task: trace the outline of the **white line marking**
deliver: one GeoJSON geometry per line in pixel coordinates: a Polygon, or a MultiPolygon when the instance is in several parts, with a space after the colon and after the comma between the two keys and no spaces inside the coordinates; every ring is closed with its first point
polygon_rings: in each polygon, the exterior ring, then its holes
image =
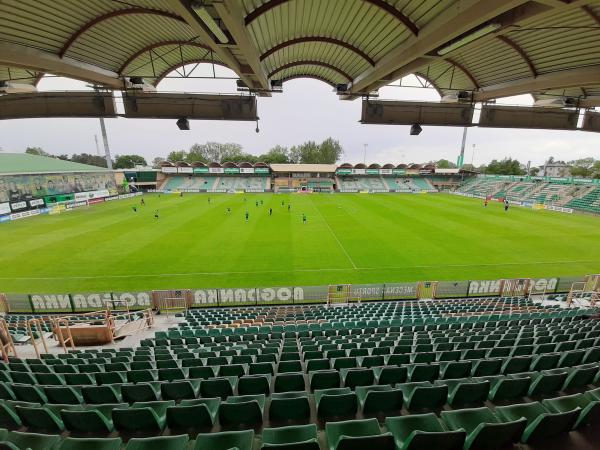
{"type": "Polygon", "coordinates": [[[334,238],[337,242],[339,246],[345,254],[347,258],[350,262],[355,270],[357,267],[347,251],[338,238],[319,209],[314,203],[314,202],[311,197],[311,202],[327,226],[334,238]]]}
{"type": "Polygon", "coordinates": [[[335,272],[340,272],[352,270],[361,271],[370,271],[395,270],[433,268],[458,268],[481,267],[497,267],[512,266],[564,264],[589,263],[600,264],[600,261],[583,261],[546,261],[520,262],[497,264],[484,263],[482,264],[449,264],[427,265],[399,266],[368,267],[342,268],[325,268],[303,269],[255,271],[204,272],[169,273],[147,274],[135,274],[92,276],[48,277],[0,277],[0,280],[60,280],[83,279],[97,279],[130,278],[168,277],[187,276],[199,276],[216,275],[220,276],[233,275],[274,274],[300,272],[322,272],[326,271],[335,272]]]}

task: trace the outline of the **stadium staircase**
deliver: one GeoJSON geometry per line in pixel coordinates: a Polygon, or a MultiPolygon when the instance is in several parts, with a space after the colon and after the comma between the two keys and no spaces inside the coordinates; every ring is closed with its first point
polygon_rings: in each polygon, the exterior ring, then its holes
{"type": "Polygon", "coordinates": [[[138,450],[297,448],[316,450],[349,448],[465,450],[508,446],[519,443],[534,445],[566,437],[572,429],[598,433],[600,400],[600,324],[589,318],[592,309],[537,305],[532,300],[506,297],[458,300],[379,302],[330,308],[322,305],[189,310],[178,325],[142,340],[138,347],[74,350],[64,354],[45,354],[40,358],[12,359],[0,369],[0,439],[5,449],[138,450]],[[403,444],[412,435],[410,448],[403,444]]]}

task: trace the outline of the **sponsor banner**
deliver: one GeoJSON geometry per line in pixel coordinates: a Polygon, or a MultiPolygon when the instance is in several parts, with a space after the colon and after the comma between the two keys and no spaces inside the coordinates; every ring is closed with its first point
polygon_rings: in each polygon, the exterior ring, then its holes
{"type": "Polygon", "coordinates": [[[393,172],[393,170],[391,169],[380,169],[379,171],[381,175],[391,175],[393,172]]]}
{"type": "Polygon", "coordinates": [[[255,173],[255,172],[254,168],[240,168],[240,173],[245,174],[251,174],[255,173]]]}
{"type": "Polygon", "coordinates": [[[196,174],[205,174],[209,173],[209,168],[207,167],[194,167],[193,169],[193,173],[196,174]]]}
{"type": "Polygon", "coordinates": [[[22,312],[29,313],[33,312],[31,305],[30,298],[29,300],[29,295],[25,294],[8,294],[6,298],[10,312],[22,312]]]}
{"type": "Polygon", "coordinates": [[[166,166],[168,167],[162,167],[161,170],[162,173],[177,173],[177,167],[170,167],[166,166]]]}
{"type": "Polygon", "coordinates": [[[92,199],[88,201],[89,206],[90,205],[104,202],[106,200],[103,198],[95,198],[97,199],[92,199]]]}
{"type": "Polygon", "coordinates": [[[0,216],[0,223],[7,222],[11,220],[10,217],[11,216],[5,215],[4,216],[0,216]]]}
{"type": "Polygon", "coordinates": [[[302,287],[278,287],[276,288],[242,288],[220,289],[202,289],[193,291],[192,306],[198,307],[215,306],[215,305],[224,306],[238,304],[256,305],[265,304],[302,302],[304,298],[304,292],[302,287]]]}
{"type": "Polygon", "coordinates": [[[75,201],[77,202],[70,203],[66,205],[66,209],[68,210],[81,207],[88,206],[88,202],[86,201],[75,201]]]}
{"type": "Polygon", "coordinates": [[[16,220],[32,216],[40,215],[41,214],[41,210],[27,210],[29,211],[17,212],[19,213],[14,213],[9,216],[11,220],[16,220]]]}
{"type": "Polygon", "coordinates": [[[469,285],[469,281],[439,281],[435,293],[435,298],[450,298],[463,297],[467,296],[469,285]]]}
{"type": "Polygon", "coordinates": [[[106,189],[102,189],[104,190],[91,191],[85,192],[75,193],[74,199],[76,202],[93,199],[98,198],[102,198],[107,197],[111,195],[109,191],[106,189]]]}
{"type": "Polygon", "coordinates": [[[32,294],[30,297],[31,304],[34,312],[72,312],[71,296],[68,294],[32,294]]]}
{"type": "Polygon", "coordinates": [[[529,290],[531,294],[544,293],[542,292],[550,293],[555,293],[558,286],[559,280],[558,278],[535,278],[531,280],[530,288],[529,290]]]}
{"type": "Polygon", "coordinates": [[[582,282],[584,281],[584,277],[561,277],[558,281],[557,286],[555,290],[555,292],[569,292],[571,288],[573,283],[582,282]]]}
{"type": "Polygon", "coordinates": [[[366,169],[352,169],[352,174],[357,175],[362,175],[366,174],[366,169]]]}
{"type": "Polygon", "coordinates": [[[209,173],[224,173],[224,169],[220,167],[210,167],[209,169],[209,173]]]}
{"type": "Polygon", "coordinates": [[[241,169],[233,167],[235,168],[225,168],[223,169],[223,173],[228,174],[239,174],[241,169]]]}
{"type": "Polygon", "coordinates": [[[11,204],[7,202],[5,203],[0,203],[0,215],[9,214],[11,213],[10,205],[11,204]]]}
{"type": "Polygon", "coordinates": [[[406,169],[393,169],[392,172],[395,175],[405,175],[407,173],[406,169]]]}
{"type": "Polygon", "coordinates": [[[30,200],[29,203],[30,207],[42,206],[45,204],[43,199],[33,199],[35,200],[30,200]]]}
{"type": "Polygon", "coordinates": [[[26,208],[27,206],[27,205],[26,201],[22,201],[20,202],[10,203],[11,210],[14,211],[26,208]]]}
{"type": "Polygon", "coordinates": [[[418,283],[413,282],[411,283],[388,283],[384,284],[384,296],[386,300],[401,299],[417,299],[417,289],[418,283]]]}
{"type": "Polygon", "coordinates": [[[339,175],[350,175],[353,173],[352,170],[353,169],[345,168],[339,168],[336,170],[336,174],[339,175]]]}
{"type": "Polygon", "coordinates": [[[259,174],[268,174],[270,173],[270,169],[269,168],[257,167],[258,168],[254,168],[254,173],[259,174]]]}
{"type": "Polygon", "coordinates": [[[360,301],[367,300],[383,300],[385,297],[384,293],[385,285],[381,284],[352,284],[350,290],[350,299],[360,301]]]}
{"type": "Polygon", "coordinates": [[[567,208],[550,205],[545,205],[545,209],[548,210],[553,211],[570,214],[573,214],[574,210],[570,208],[567,208]]]}
{"type": "Polygon", "coordinates": [[[473,280],[469,282],[468,296],[498,296],[500,292],[502,280],[473,280]]]}
{"type": "Polygon", "coordinates": [[[191,167],[178,167],[177,170],[178,173],[190,174],[193,173],[193,168],[191,167]]]}
{"type": "Polygon", "coordinates": [[[366,169],[366,174],[369,175],[379,175],[379,169],[366,169]]]}
{"type": "Polygon", "coordinates": [[[152,306],[152,297],[151,292],[123,292],[119,293],[81,293],[71,294],[73,308],[75,312],[92,311],[105,308],[107,300],[109,303],[112,299],[114,309],[119,310],[123,310],[126,303],[130,310],[132,309],[145,309],[152,306]]]}

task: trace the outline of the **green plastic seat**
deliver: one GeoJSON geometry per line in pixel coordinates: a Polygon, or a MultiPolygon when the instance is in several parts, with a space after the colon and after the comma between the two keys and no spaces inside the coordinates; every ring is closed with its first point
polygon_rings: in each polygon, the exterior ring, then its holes
{"type": "Polygon", "coordinates": [[[402,407],[403,401],[403,392],[399,389],[394,389],[389,385],[375,385],[371,386],[358,386],[355,391],[358,398],[359,404],[364,414],[370,414],[387,413],[395,411],[399,411],[402,407]]]}
{"type": "Polygon", "coordinates": [[[523,397],[527,395],[531,381],[531,377],[507,377],[500,375],[490,377],[483,377],[483,379],[487,378],[490,382],[490,391],[488,397],[492,402],[499,402],[523,397]]]}
{"type": "Polygon", "coordinates": [[[15,408],[18,415],[24,425],[31,429],[36,430],[55,433],[61,433],[65,429],[64,424],[59,415],[44,407],[16,406],[15,408]]]}
{"type": "Polygon", "coordinates": [[[111,433],[114,429],[112,418],[108,418],[97,409],[87,409],[83,410],[61,410],[60,415],[66,429],[72,432],[86,433],[107,434],[111,433]]]}
{"type": "Polygon", "coordinates": [[[463,430],[450,431],[445,425],[434,413],[420,414],[397,417],[388,417],[385,422],[387,429],[393,434],[397,450],[462,450],[466,437],[466,432],[463,430]]]}
{"type": "Polygon", "coordinates": [[[49,403],[75,404],[76,405],[81,404],[85,401],[79,390],[69,386],[48,386],[43,389],[46,395],[49,403]]]}
{"type": "Polygon", "coordinates": [[[15,445],[17,449],[48,450],[53,450],[62,438],[58,435],[37,434],[39,433],[11,431],[13,432],[9,432],[5,440],[15,445]]]}
{"type": "Polygon", "coordinates": [[[149,402],[140,402],[134,403],[130,408],[115,408],[112,413],[113,422],[116,430],[128,432],[161,432],[165,426],[166,420],[166,412],[167,408],[175,405],[174,401],[153,401],[149,402]]]}
{"type": "Polygon", "coordinates": [[[393,385],[406,382],[408,377],[408,370],[406,367],[390,366],[383,366],[381,367],[374,367],[373,370],[378,384],[383,385],[393,385]]]}
{"type": "Polygon", "coordinates": [[[131,384],[125,384],[121,386],[121,392],[124,401],[129,403],[157,401],[159,399],[161,383],[155,382],[141,382],[143,383],[131,384]]]}
{"type": "Polygon", "coordinates": [[[561,390],[567,377],[567,372],[562,369],[558,369],[558,371],[543,371],[533,376],[531,384],[529,388],[528,395],[531,396],[550,394],[561,390]]]}
{"type": "Polygon", "coordinates": [[[81,391],[84,399],[86,403],[94,404],[115,403],[119,403],[123,401],[123,398],[119,387],[110,385],[104,385],[100,386],[82,386],[81,391]]]}
{"type": "Polygon", "coordinates": [[[438,378],[440,373],[440,364],[412,364],[408,366],[408,378],[411,382],[432,381],[438,378]]]}
{"type": "Polygon", "coordinates": [[[598,367],[594,365],[595,366],[584,366],[574,367],[568,370],[568,374],[563,386],[563,390],[582,388],[593,383],[595,378],[599,372],[598,367]]]}
{"type": "Polygon", "coordinates": [[[317,390],[314,393],[315,402],[317,407],[317,416],[320,418],[345,417],[353,416],[356,414],[358,407],[358,400],[356,394],[348,388],[335,388],[331,389],[317,390]]]}
{"type": "Polygon", "coordinates": [[[502,364],[503,360],[499,358],[493,358],[489,359],[474,360],[472,367],[471,376],[476,377],[491,376],[500,374],[502,369],[502,364]]]}
{"type": "Polygon", "coordinates": [[[67,437],[59,444],[58,450],[120,450],[122,445],[122,438],[83,438],[67,437]]]}
{"type": "Polygon", "coordinates": [[[203,379],[200,385],[200,393],[202,397],[218,397],[222,399],[232,396],[237,383],[237,377],[221,377],[219,378],[215,378],[204,380],[203,379]]]}
{"type": "Polygon", "coordinates": [[[252,395],[263,394],[267,396],[270,394],[271,375],[249,375],[240,377],[238,381],[238,393],[241,395],[252,395]]]}
{"type": "Polygon", "coordinates": [[[297,421],[310,419],[310,405],[307,392],[289,392],[287,393],[274,393],[272,396],[269,411],[269,420],[274,422],[297,421]]]}
{"type": "Polygon", "coordinates": [[[580,408],[580,412],[576,422],[575,421],[574,429],[584,425],[596,425],[600,423],[600,401],[588,398],[585,394],[577,394],[542,400],[542,405],[549,411],[553,413],[566,413],[580,408]]]}
{"type": "Polygon", "coordinates": [[[219,409],[219,420],[222,426],[227,426],[254,425],[262,423],[264,410],[265,397],[262,393],[258,395],[232,396],[228,397],[226,401],[222,402],[219,409]]]}
{"type": "Polygon", "coordinates": [[[274,392],[304,391],[306,388],[304,376],[302,372],[296,373],[290,373],[278,374],[274,379],[274,392]]]}
{"type": "Polygon", "coordinates": [[[194,399],[198,396],[200,389],[200,380],[192,379],[180,380],[162,383],[160,384],[162,398],[165,400],[173,400],[178,401],[184,399],[194,399]]]}
{"type": "Polygon", "coordinates": [[[37,380],[40,385],[51,386],[63,386],[66,384],[65,380],[63,376],[56,373],[37,373],[36,376],[37,380]]]}
{"type": "Polygon", "coordinates": [[[574,409],[566,412],[550,413],[538,402],[527,403],[500,407],[496,408],[497,415],[508,421],[513,421],[522,418],[526,419],[527,425],[521,437],[522,442],[527,443],[535,441],[540,439],[552,437],[571,430],[575,424],[582,409],[578,407],[574,409]]]}
{"type": "Polygon", "coordinates": [[[358,386],[369,386],[374,384],[375,380],[375,375],[373,369],[367,368],[352,368],[348,369],[342,369],[340,372],[343,382],[343,387],[349,387],[353,389],[358,386]]]}
{"type": "Polygon", "coordinates": [[[440,378],[445,379],[450,379],[465,378],[469,376],[471,372],[472,368],[472,361],[451,361],[449,362],[444,362],[440,363],[440,378]]]}
{"type": "Polygon", "coordinates": [[[177,430],[199,429],[212,428],[218,413],[220,402],[220,398],[204,398],[192,400],[182,400],[178,405],[166,407],[166,422],[169,428],[177,430]]]}
{"type": "Polygon", "coordinates": [[[20,401],[43,404],[48,403],[48,399],[44,392],[42,388],[33,385],[19,384],[14,383],[12,387],[17,399],[20,401]]]}
{"type": "Polygon", "coordinates": [[[502,366],[502,374],[512,374],[517,373],[524,372],[528,371],[532,363],[533,357],[531,356],[517,356],[513,357],[506,358],[502,366]]]}
{"type": "Polygon", "coordinates": [[[189,441],[189,436],[187,435],[164,436],[141,438],[133,438],[129,440],[124,450],[181,450],[187,448],[189,441]]]}
{"type": "Polygon", "coordinates": [[[379,450],[395,450],[395,446],[394,439],[391,433],[382,433],[377,419],[365,419],[363,420],[353,420],[337,422],[328,422],[325,426],[325,433],[327,437],[328,445],[329,450],[363,450],[366,448],[373,448],[379,450]]]}
{"type": "Polygon", "coordinates": [[[550,353],[548,354],[542,354],[534,357],[533,361],[530,367],[530,371],[534,371],[548,370],[555,369],[558,365],[561,354],[557,353],[550,353]]]}
{"type": "Polygon", "coordinates": [[[308,376],[309,378],[310,389],[314,391],[323,389],[338,388],[341,386],[341,381],[340,372],[336,370],[330,369],[328,370],[318,370],[310,372],[308,376]]]}
{"type": "Polygon", "coordinates": [[[244,450],[252,450],[254,435],[254,430],[244,430],[242,431],[234,431],[211,433],[203,434],[205,433],[198,434],[196,438],[193,450],[204,450],[208,449],[213,450],[229,450],[233,449],[244,450]]]}
{"type": "Polygon", "coordinates": [[[402,391],[404,402],[408,409],[413,411],[422,410],[431,410],[440,409],[446,402],[448,394],[448,386],[444,385],[439,385],[435,386],[428,382],[424,381],[425,382],[416,382],[397,385],[397,387],[402,391]]]}
{"type": "Polygon", "coordinates": [[[262,432],[262,449],[283,450],[320,450],[317,432],[317,428],[315,424],[308,424],[306,425],[301,425],[273,428],[264,428],[262,432]]]}
{"type": "Polygon", "coordinates": [[[448,404],[453,407],[483,403],[487,400],[490,388],[490,382],[485,380],[453,379],[451,380],[439,380],[435,382],[435,385],[444,385],[448,386],[448,404]]]}
{"type": "Polygon", "coordinates": [[[494,450],[501,449],[511,444],[518,442],[526,426],[526,418],[521,418],[514,420],[504,420],[485,407],[480,408],[464,409],[449,411],[442,411],[441,418],[450,430],[459,431],[465,431],[467,435],[463,449],[466,450],[494,450]]]}

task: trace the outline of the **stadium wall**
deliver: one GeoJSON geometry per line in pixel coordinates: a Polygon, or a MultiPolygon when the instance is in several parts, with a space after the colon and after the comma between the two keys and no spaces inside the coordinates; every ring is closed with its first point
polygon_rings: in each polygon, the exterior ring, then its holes
{"type": "MultiPolygon", "coordinates": [[[[242,306],[281,305],[319,303],[327,303],[331,286],[282,286],[274,287],[204,289],[183,289],[179,291],[185,297],[190,299],[187,306],[195,308],[242,306]]],[[[93,311],[105,308],[106,301],[117,300],[127,303],[130,309],[137,310],[155,307],[152,290],[139,292],[98,292],[92,293],[32,294],[6,294],[6,301],[9,312],[20,313],[69,313],[93,311]]],[[[362,284],[349,285],[348,298],[349,302],[368,301],[398,301],[419,299],[419,288],[431,282],[406,282],[402,283],[362,284]]],[[[496,297],[501,295],[504,280],[471,280],[467,281],[437,281],[434,299],[479,297],[496,297]]],[[[530,294],[551,294],[568,292],[573,283],[584,281],[583,277],[555,277],[513,280],[518,281],[530,280],[530,294]]]]}

